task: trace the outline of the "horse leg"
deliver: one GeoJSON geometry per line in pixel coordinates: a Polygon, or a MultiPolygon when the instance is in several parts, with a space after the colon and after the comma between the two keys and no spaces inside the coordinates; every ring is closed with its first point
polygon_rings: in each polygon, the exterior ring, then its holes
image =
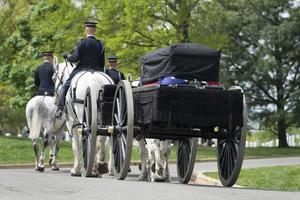
{"type": "Polygon", "coordinates": [[[138,141],[139,147],[139,153],[141,161],[141,172],[138,178],[139,181],[147,181],[149,176],[148,177],[149,172],[148,174],[147,161],[148,159],[147,154],[147,150],[145,145],[145,141],[144,140],[140,140],[138,141]]]}
{"type": "Polygon", "coordinates": [[[58,166],[56,158],[57,158],[57,154],[59,150],[59,136],[53,135],[51,135],[51,140],[49,141],[51,141],[49,145],[50,147],[50,154],[49,165],[50,165],[52,170],[57,171],[59,170],[59,166],[58,166]]]}
{"type": "Polygon", "coordinates": [[[71,176],[81,176],[80,156],[81,142],[80,144],[81,138],[81,133],[78,132],[78,128],[76,127],[72,129],[72,147],[74,158],[74,165],[72,169],[71,170],[71,176]]]}
{"type": "Polygon", "coordinates": [[[108,167],[108,165],[106,161],[105,163],[106,157],[106,145],[105,145],[107,137],[105,136],[99,136],[98,139],[98,149],[97,156],[98,170],[100,174],[104,174],[109,172],[108,167]]]}
{"type": "Polygon", "coordinates": [[[109,164],[108,168],[109,170],[108,175],[110,176],[114,176],[113,165],[113,150],[112,137],[109,137],[109,164]]]}
{"type": "Polygon", "coordinates": [[[45,168],[44,164],[45,156],[45,150],[47,147],[49,143],[48,142],[49,137],[48,133],[46,133],[43,138],[43,146],[41,154],[38,165],[38,171],[43,172],[44,172],[45,168]]]}
{"type": "Polygon", "coordinates": [[[151,181],[157,181],[162,182],[160,181],[165,181],[166,177],[165,175],[165,171],[166,153],[167,148],[166,147],[166,141],[163,141],[156,139],[153,141],[154,158],[153,162],[155,163],[155,168],[152,176],[151,177],[151,181]]]}
{"type": "Polygon", "coordinates": [[[32,147],[34,152],[35,158],[35,170],[38,171],[38,161],[39,163],[38,158],[38,150],[37,139],[32,139],[32,147]]]}
{"type": "Polygon", "coordinates": [[[150,181],[155,182],[155,181],[159,181],[159,177],[160,178],[157,173],[159,169],[158,160],[157,160],[158,158],[157,147],[155,148],[154,149],[152,145],[152,148],[148,150],[149,162],[148,161],[149,165],[148,167],[150,176],[150,181]]]}
{"type": "Polygon", "coordinates": [[[171,141],[169,140],[165,140],[166,149],[164,153],[165,155],[164,172],[165,170],[165,182],[171,182],[170,174],[169,169],[168,160],[170,153],[170,147],[171,141]]]}

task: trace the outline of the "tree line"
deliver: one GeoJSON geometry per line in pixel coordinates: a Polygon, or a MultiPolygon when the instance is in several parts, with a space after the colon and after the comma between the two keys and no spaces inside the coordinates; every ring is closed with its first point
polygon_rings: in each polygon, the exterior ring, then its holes
{"type": "Polygon", "coordinates": [[[35,93],[33,74],[36,67],[41,63],[40,52],[44,49],[52,49],[62,62],[62,53],[72,51],[77,41],[85,36],[83,22],[87,19],[94,19],[98,21],[97,38],[104,41],[107,54],[118,54],[120,70],[138,77],[140,64],[138,60],[140,56],[158,48],[172,44],[186,42],[198,43],[222,50],[220,80],[226,87],[234,84],[242,86],[245,91],[250,112],[251,121],[259,123],[260,128],[266,129],[278,135],[280,148],[287,146],[286,133],[289,127],[299,127],[300,107],[300,68],[299,64],[300,54],[300,4],[298,0],[254,0],[250,1],[240,0],[143,0],[0,0],[0,98],[0,132],[9,130],[14,131],[24,125],[24,112],[26,103],[35,93]]]}

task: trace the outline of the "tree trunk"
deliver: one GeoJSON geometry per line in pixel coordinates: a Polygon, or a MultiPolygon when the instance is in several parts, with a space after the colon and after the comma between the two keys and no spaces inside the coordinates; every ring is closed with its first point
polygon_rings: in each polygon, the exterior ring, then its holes
{"type": "Polygon", "coordinates": [[[283,85],[281,84],[277,84],[277,93],[278,91],[277,100],[277,117],[278,115],[277,124],[278,136],[279,144],[278,148],[288,147],[288,145],[286,137],[286,128],[285,113],[284,106],[285,104],[283,92],[283,85]]]}
{"type": "Polygon", "coordinates": [[[286,116],[285,111],[285,107],[286,103],[284,95],[284,76],[282,60],[279,45],[275,43],[275,47],[274,56],[277,64],[276,69],[276,79],[277,99],[277,117],[278,115],[277,124],[278,136],[279,144],[278,148],[288,147],[288,145],[286,137],[286,127],[287,129],[285,118],[286,116]]]}
{"type": "Polygon", "coordinates": [[[289,147],[287,142],[286,135],[286,131],[285,118],[283,117],[279,117],[279,119],[277,121],[278,133],[279,145],[278,147],[280,148],[289,147]]]}

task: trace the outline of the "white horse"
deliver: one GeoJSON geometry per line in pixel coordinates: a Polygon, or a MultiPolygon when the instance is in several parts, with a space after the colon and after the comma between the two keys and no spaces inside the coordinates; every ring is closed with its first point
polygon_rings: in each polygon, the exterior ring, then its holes
{"type": "Polygon", "coordinates": [[[64,125],[64,121],[58,120],[54,121],[52,117],[56,109],[56,105],[54,103],[54,97],[46,96],[42,96],[38,95],[29,100],[26,107],[26,113],[27,123],[29,130],[29,138],[31,138],[36,161],[35,168],[38,171],[43,172],[45,168],[44,164],[45,158],[45,149],[49,144],[50,149],[50,153],[49,164],[52,168],[52,170],[59,170],[59,166],[58,166],[56,158],[59,150],[59,142],[63,135],[64,134],[63,129],[64,125]],[[40,135],[41,131],[43,131],[42,135],[43,139],[42,151],[39,159],[38,157],[38,147],[37,140],[40,135]]]}
{"type": "Polygon", "coordinates": [[[139,180],[144,181],[151,180],[149,181],[156,182],[170,182],[170,175],[169,171],[168,160],[170,153],[170,148],[171,142],[170,140],[148,139],[143,140],[143,139],[139,141],[138,140],[139,146],[139,151],[141,162],[141,172],[139,178],[139,180]]]}
{"type": "MultiPolygon", "coordinates": [[[[113,84],[112,80],[109,76],[102,72],[96,71],[80,71],[72,78],[71,85],[66,96],[66,103],[65,110],[67,114],[66,117],[66,125],[72,137],[72,148],[74,156],[74,165],[71,171],[71,176],[81,176],[82,170],[81,155],[86,154],[86,150],[96,156],[92,160],[87,162],[94,162],[92,169],[86,169],[86,166],[82,166],[87,170],[84,170],[85,176],[100,176],[99,169],[105,161],[105,146],[106,136],[95,136],[96,132],[89,135],[92,137],[96,137],[96,146],[89,145],[83,149],[90,148],[81,152],[82,148],[82,142],[86,140],[84,135],[82,127],[85,126],[88,131],[97,129],[97,121],[93,121],[98,119],[98,104],[97,99],[102,86],[108,84],[113,84]],[[82,103],[88,98],[91,100],[85,105],[82,103]],[[92,112],[89,114],[86,112],[92,112]],[[89,111],[90,106],[92,107],[89,111]]],[[[71,65],[67,63],[56,64],[55,63],[56,75],[55,87],[57,91],[55,97],[59,94],[60,89],[65,81],[69,76],[71,72],[71,65]]]]}

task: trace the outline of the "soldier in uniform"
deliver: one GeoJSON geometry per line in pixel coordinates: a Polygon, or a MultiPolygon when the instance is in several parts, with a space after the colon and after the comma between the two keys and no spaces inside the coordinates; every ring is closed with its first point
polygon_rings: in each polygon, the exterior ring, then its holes
{"type": "Polygon", "coordinates": [[[95,38],[96,26],[97,22],[85,21],[85,27],[86,38],[81,39],[77,44],[76,48],[72,54],[64,54],[63,57],[71,62],[76,62],[77,64],[75,68],[70,75],[71,76],[67,79],[62,88],[58,100],[58,109],[55,114],[55,117],[61,117],[62,113],[65,103],[65,97],[70,85],[72,79],[79,71],[84,70],[88,70],[90,69],[98,71],[104,71],[104,66],[105,58],[104,60],[105,52],[103,42],[95,38]]]}
{"type": "Polygon", "coordinates": [[[53,52],[49,51],[45,51],[47,52],[42,52],[44,63],[37,67],[36,71],[35,72],[35,85],[36,85],[38,89],[36,94],[38,95],[53,96],[54,94],[54,83],[52,79],[52,77],[54,73],[53,64],[52,65],[53,59],[53,52]]]}
{"type": "Polygon", "coordinates": [[[117,68],[117,63],[118,57],[114,55],[110,55],[109,57],[108,55],[108,69],[105,70],[105,73],[109,75],[113,80],[115,84],[118,84],[120,80],[124,80],[125,78],[123,73],[118,71],[117,68]]]}

